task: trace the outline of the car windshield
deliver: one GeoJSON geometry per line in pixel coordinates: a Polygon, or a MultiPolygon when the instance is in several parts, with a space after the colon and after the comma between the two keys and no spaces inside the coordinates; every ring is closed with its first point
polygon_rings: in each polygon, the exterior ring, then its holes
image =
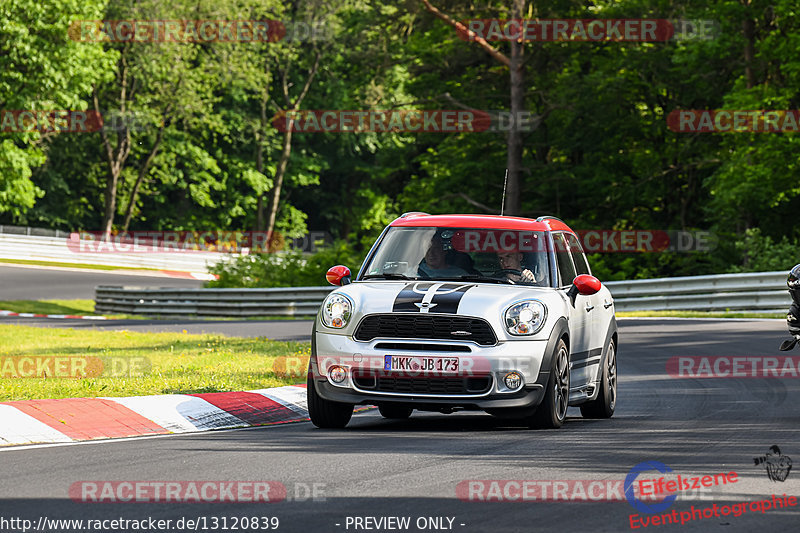
{"type": "Polygon", "coordinates": [[[477,228],[427,227],[391,227],[385,235],[371,261],[364,267],[362,279],[437,280],[441,281],[464,280],[482,282],[550,286],[550,270],[544,232],[477,228]]]}

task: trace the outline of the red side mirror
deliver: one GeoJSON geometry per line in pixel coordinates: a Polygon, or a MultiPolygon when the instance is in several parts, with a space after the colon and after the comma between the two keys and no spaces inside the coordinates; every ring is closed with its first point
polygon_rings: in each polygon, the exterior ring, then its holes
{"type": "Polygon", "coordinates": [[[330,284],[338,286],[349,284],[350,282],[351,270],[347,267],[340,264],[329,269],[326,274],[326,279],[330,284]]]}
{"type": "Polygon", "coordinates": [[[583,274],[578,276],[574,279],[573,283],[579,294],[587,296],[597,293],[602,288],[601,282],[595,277],[587,274],[583,274]]]}

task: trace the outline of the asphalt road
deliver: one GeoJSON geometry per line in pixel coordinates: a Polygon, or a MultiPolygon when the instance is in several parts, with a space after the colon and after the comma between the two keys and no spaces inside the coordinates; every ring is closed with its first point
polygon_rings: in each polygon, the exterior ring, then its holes
{"type": "MultiPolygon", "coordinates": [[[[738,472],[738,482],[703,493],[704,500],[677,499],[668,512],[754,501],[776,494],[800,495],[800,473],[793,470],[784,482],[772,482],[753,459],[777,444],[787,456],[800,458],[800,380],[751,378],[719,379],[671,378],[665,371],[667,359],[677,355],[773,356],[785,334],[781,321],[691,321],[625,320],[620,322],[619,373],[619,404],[611,420],[583,420],[575,408],[561,430],[533,431],[481,414],[440,415],[415,412],[410,421],[387,421],[373,410],[357,415],[344,431],[319,430],[306,423],[191,435],[0,450],[0,518],[22,517],[38,522],[39,517],[81,519],[170,519],[206,517],[206,531],[214,531],[212,519],[227,518],[230,529],[233,517],[274,516],[280,519],[279,531],[303,532],[396,531],[530,532],[543,531],[629,531],[631,514],[638,513],[627,501],[488,502],[459,500],[456,486],[466,480],[623,480],[632,467],[643,461],[661,461],[683,476],[738,472]],[[67,494],[72,483],[88,480],[184,480],[274,480],[286,485],[291,500],[272,504],[234,503],[194,504],[72,503],[67,494]],[[412,519],[408,529],[356,529],[355,517],[371,517],[407,516],[412,519]],[[454,520],[449,528],[417,528],[419,517],[448,517],[454,520]],[[304,501],[294,496],[316,483],[324,493],[324,500],[304,501]]],[[[651,526],[647,530],[734,531],[797,531],[800,506],[762,512],[749,509],[744,515],[708,518],[679,525],[651,526]]],[[[87,527],[51,531],[88,531],[87,527]]]]}
{"type": "Polygon", "coordinates": [[[119,285],[161,287],[181,287],[192,288],[201,287],[203,282],[199,280],[176,278],[154,275],[139,275],[125,274],[118,271],[84,270],[28,266],[21,267],[7,266],[0,266],[0,300],[78,299],[93,299],[96,285],[119,285]]]}

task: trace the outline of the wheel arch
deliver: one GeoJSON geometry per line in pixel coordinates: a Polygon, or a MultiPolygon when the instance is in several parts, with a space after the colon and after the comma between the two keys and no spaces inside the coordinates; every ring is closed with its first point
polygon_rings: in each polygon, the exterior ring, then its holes
{"type": "Polygon", "coordinates": [[[556,347],[559,341],[563,339],[566,344],[569,352],[569,327],[567,319],[562,316],[556,322],[552,329],[547,343],[536,383],[544,387],[548,381],[556,347]]]}
{"type": "Polygon", "coordinates": [[[604,369],[608,353],[609,342],[614,341],[615,351],[618,352],[619,343],[618,342],[618,329],[615,317],[612,316],[606,335],[603,342],[601,359],[597,368],[597,372],[592,382],[595,386],[591,397],[587,398],[587,402],[597,398],[600,389],[599,385],[601,382],[603,369],[604,369]]]}

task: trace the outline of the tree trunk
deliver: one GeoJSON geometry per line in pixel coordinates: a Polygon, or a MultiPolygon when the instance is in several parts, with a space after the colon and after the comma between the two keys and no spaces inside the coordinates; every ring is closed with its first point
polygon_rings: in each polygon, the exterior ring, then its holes
{"type": "MultiPolygon", "coordinates": [[[[104,195],[103,240],[110,239],[116,207],[116,200],[119,178],[131,148],[130,129],[126,126],[121,130],[117,131],[117,143],[116,150],[112,147],[106,130],[103,126],[99,129],[105,150],[109,170],[104,195]]],[[[117,77],[120,87],[120,111],[124,115],[127,107],[128,89],[127,85],[128,77],[127,61],[124,50],[119,61],[119,70],[117,77]]],[[[101,117],[100,107],[97,90],[93,87],[92,95],[94,110],[101,117]]]]}
{"type": "MultiPolygon", "coordinates": [[[[519,215],[521,208],[521,186],[523,139],[518,118],[525,109],[524,102],[524,44],[520,41],[510,41],[511,50],[509,71],[510,75],[510,110],[513,124],[508,134],[507,143],[507,157],[508,179],[505,204],[506,208],[505,214],[515,216],[519,215]]],[[[525,0],[514,0],[512,19],[520,19],[524,10],[525,0]]]]}
{"type": "MultiPolygon", "coordinates": [[[[269,98],[268,89],[264,89],[260,105],[260,129],[256,131],[256,141],[257,145],[256,160],[256,169],[259,173],[264,174],[264,165],[263,158],[264,148],[263,144],[266,137],[266,130],[269,124],[267,117],[267,106],[269,98]]],[[[263,192],[258,195],[257,201],[256,214],[255,231],[264,231],[265,227],[265,195],[263,192]]]]}
{"type": "MultiPolygon", "coordinates": [[[[287,106],[286,114],[289,118],[284,136],[282,149],[275,175],[269,209],[269,214],[267,222],[267,237],[271,243],[274,238],[273,234],[280,201],[282,187],[292,150],[292,138],[295,119],[294,118],[309,90],[318,69],[321,53],[317,49],[313,66],[308,71],[308,75],[300,94],[292,101],[289,94],[288,72],[289,66],[281,72],[282,89],[285,102],[287,106]]],[[[264,121],[266,120],[265,105],[262,109],[262,116],[264,121]]]]}
{"type": "MultiPolygon", "coordinates": [[[[126,159],[129,155],[131,143],[129,130],[125,127],[124,131],[118,131],[117,136],[118,140],[116,150],[111,145],[107,132],[104,128],[99,128],[106,153],[109,172],[106,181],[104,196],[103,239],[108,241],[111,233],[116,207],[116,200],[119,178],[126,159]]],[[[96,90],[93,90],[93,102],[95,111],[100,114],[99,102],[96,90]]],[[[123,70],[123,87],[121,94],[122,108],[124,113],[125,101],[125,89],[124,82],[126,70],[123,70]]]]}
{"type": "Polygon", "coordinates": [[[755,24],[748,12],[747,18],[742,22],[745,41],[744,55],[745,69],[745,75],[747,88],[750,89],[755,86],[755,77],[753,69],[753,63],[755,52],[755,24]]]}
{"type": "Polygon", "coordinates": [[[264,230],[264,194],[259,194],[257,201],[257,209],[255,226],[254,231],[259,232],[264,230]]]}
{"type": "Polygon", "coordinates": [[[136,181],[132,190],[128,205],[126,211],[123,228],[123,233],[128,231],[136,199],[141,185],[152,163],[160,148],[166,124],[164,123],[160,128],[153,146],[146,159],[140,168],[136,181]]]}
{"type": "MultiPolygon", "coordinates": [[[[521,210],[521,194],[523,138],[519,122],[520,112],[525,111],[524,70],[524,43],[520,34],[520,40],[511,41],[511,56],[507,57],[483,38],[470,30],[462,23],[442,12],[431,4],[429,0],[420,0],[428,11],[454,28],[468,40],[477,44],[499,62],[509,68],[510,80],[510,110],[513,121],[513,126],[507,136],[507,158],[508,180],[506,191],[505,206],[504,214],[513,215],[519,215],[521,210]]],[[[521,19],[525,10],[525,0],[513,0],[512,13],[511,19],[521,19]]]]}
{"type": "Polygon", "coordinates": [[[287,124],[286,132],[284,134],[283,147],[276,171],[273,186],[266,231],[269,242],[273,242],[273,235],[280,199],[282,186],[292,149],[292,140],[294,123],[294,119],[290,118],[287,124]]]}
{"type": "Polygon", "coordinates": [[[115,169],[113,164],[109,161],[109,175],[106,181],[106,185],[104,195],[104,201],[103,236],[103,240],[109,240],[111,233],[116,206],[116,197],[119,174],[118,169],[115,169]]]}

